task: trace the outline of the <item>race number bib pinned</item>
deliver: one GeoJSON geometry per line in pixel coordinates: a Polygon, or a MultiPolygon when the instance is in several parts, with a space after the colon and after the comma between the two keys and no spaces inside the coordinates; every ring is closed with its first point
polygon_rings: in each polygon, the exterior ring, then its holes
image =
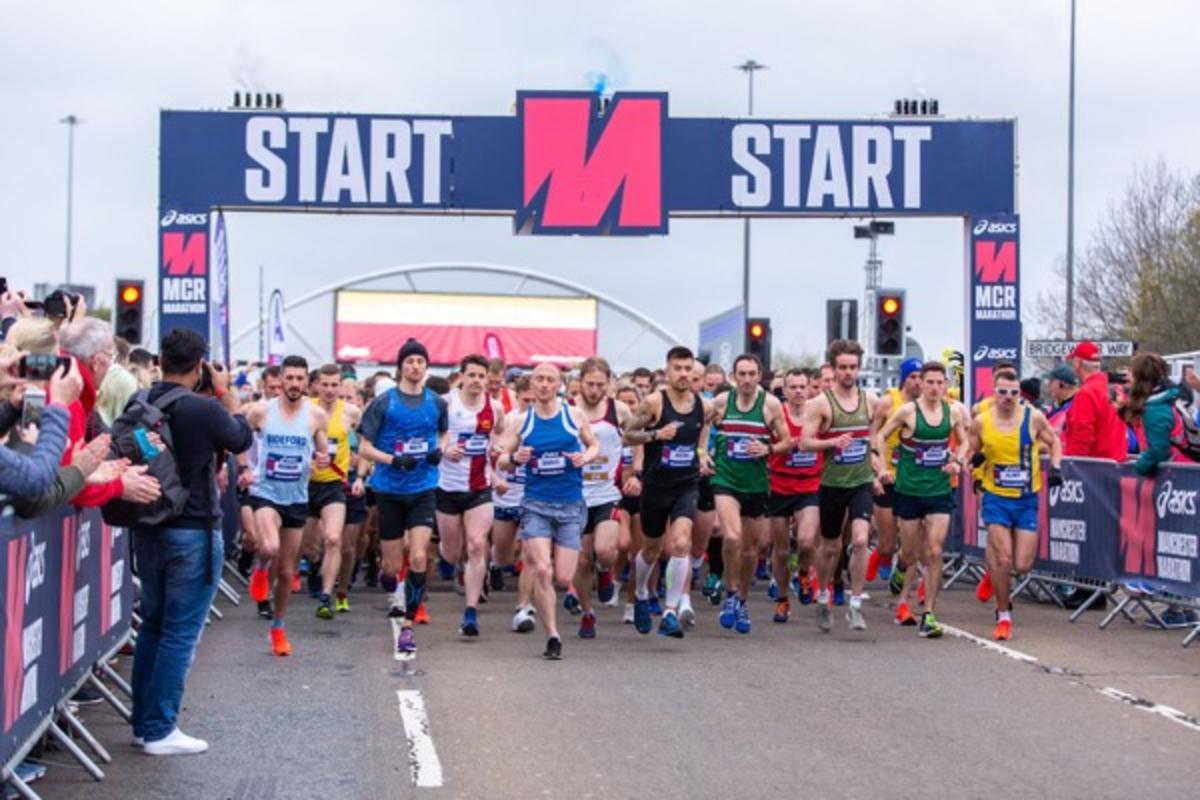
{"type": "Polygon", "coordinates": [[[425,439],[412,439],[405,441],[397,441],[394,450],[395,455],[402,456],[422,457],[428,454],[430,449],[429,442],[425,439]]]}
{"type": "Polygon", "coordinates": [[[532,474],[540,476],[550,476],[564,474],[567,461],[564,454],[560,452],[545,452],[530,461],[530,470],[532,474]]]}
{"type": "Polygon", "coordinates": [[[930,468],[940,468],[946,465],[948,461],[948,449],[944,443],[929,444],[915,443],[914,448],[914,462],[916,466],[930,468]]]}
{"type": "Polygon", "coordinates": [[[1031,470],[1017,465],[995,465],[993,473],[993,479],[996,486],[1001,488],[1022,489],[1029,485],[1031,478],[1031,470]]]}
{"type": "Polygon", "coordinates": [[[726,455],[730,460],[739,461],[749,461],[754,460],[758,457],[751,454],[749,450],[753,437],[745,436],[739,436],[737,437],[729,437],[726,441],[726,455]]]}
{"type": "Polygon", "coordinates": [[[329,437],[327,440],[327,451],[331,459],[337,457],[339,441],[336,437],[329,437]]]}
{"type": "Polygon", "coordinates": [[[268,452],[266,456],[265,473],[268,480],[279,482],[297,482],[303,477],[303,456],[292,454],[281,454],[268,452]]]}
{"type": "Polygon", "coordinates": [[[861,464],[866,461],[868,452],[868,444],[866,438],[859,438],[853,440],[849,446],[844,449],[835,449],[833,456],[834,463],[844,465],[852,465],[861,464]]]}
{"type": "Polygon", "coordinates": [[[474,458],[485,456],[487,453],[490,437],[486,434],[476,433],[474,434],[466,433],[459,434],[458,443],[467,457],[474,458]]]}
{"type": "Polygon", "coordinates": [[[818,456],[817,452],[801,450],[794,447],[789,453],[785,462],[785,466],[789,468],[798,469],[811,468],[817,465],[818,456]]]}
{"type": "Polygon", "coordinates": [[[662,448],[660,463],[662,467],[678,469],[691,467],[695,459],[695,444],[682,444],[678,445],[664,444],[662,448]]]}

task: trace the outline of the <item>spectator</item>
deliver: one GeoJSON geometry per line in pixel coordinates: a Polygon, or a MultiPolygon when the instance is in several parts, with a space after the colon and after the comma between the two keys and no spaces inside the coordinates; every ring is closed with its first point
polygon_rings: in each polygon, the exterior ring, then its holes
{"type": "Polygon", "coordinates": [[[181,755],[205,752],[207,742],[185,735],[177,726],[177,718],[190,665],[216,591],[222,562],[221,512],[215,477],[218,451],[241,453],[250,448],[254,436],[244,417],[237,413],[236,396],[229,391],[229,374],[203,362],[208,343],[194,331],[174,329],[164,338],[160,358],[164,379],[149,390],[151,402],[181,385],[193,393],[206,371],[212,383],[215,399],[188,393],[168,406],[169,427],[181,482],[191,492],[181,514],[157,527],[134,531],[134,546],[142,589],[143,622],[137,641],[133,671],[133,734],[149,755],[181,755]]]}
{"type": "Polygon", "coordinates": [[[6,340],[10,329],[15,323],[21,319],[29,316],[29,310],[25,304],[25,294],[20,291],[7,291],[0,295],[0,340],[6,340]]]}
{"type": "Polygon", "coordinates": [[[56,354],[59,350],[57,330],[52,322],[44,318],[32,317],[25,317],[16,321],[9,330],[6,341],[18,350],[28,353],[47,354],[56,354]]]}
{"type": "Polygon", "coordinates": [[[1080,381],[1080,387],[1066,415],[1065,426],[1064,455],[1090,457],[1123,461],[1127,454],[1126,428],[1109,399],[1107,375],[1101,371],[1099,347],[1093,342],[1083,341],[1078,344],[1067,357],[1080,381]]]}
{"type": "Polygon", "coordinates": [[[1042,386],[1040,378],[1033,377],[1022,380],[1019,385],[1022,399],[1033,407],[1044,411],[1041,401],[1042,386]]]}
{"type": "Polygon", "coordinates": [[[129,400],[140,389],[138,380],[127,367],[130,350],[129,342],[120,337],[113,337],[114,351],[114,360],[105,373],[98,390],[96,410],[105,428],[111,427],[112,423],[123,411],[129,400]]]}
{"type": "Polygon", "coordinates": [[[1052,404],[1048,414],[1048,420],[1061,439],[1065,438],[1065,429],[1066,415],[1074,401],[1078,385],[1078,379],[1074,371],[1069,365],[1060,364],[1048,373],[1045,378],[1052,404]]]}

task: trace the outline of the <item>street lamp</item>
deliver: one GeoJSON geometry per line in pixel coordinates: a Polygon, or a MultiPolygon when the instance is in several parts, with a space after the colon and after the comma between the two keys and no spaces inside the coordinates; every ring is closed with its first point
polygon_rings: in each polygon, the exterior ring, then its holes
{"type": "MultiPolygon", "coordinates": [[[[742,288],[743,310],[743,317],[748,318],[750,314],[750,233],[750,220],[747,216],[743,221],[744,240],[743,245],[743,284],[742,288]]],[[[743,63],[733,67],[747,74],[748,84],[748,116],[753,116],[754,96],[754,73],[759,70],[766,69],[767,66],[753,59],[748,59],[743,63]]],[[[749,341],[744,341],[744,349],[749,347],[749,341]]]]}
{"type": "Polygon", "coordinates": [[[871,335],[865,332],[874,330],[875,300],[876,294],[881,284],[881,275],[882,263],[877,254],[877,241],[879,236],[895,234],[895,223],[891,221],[871,220],[867,225],[854,225],[854,239],[869,239],[869,253],[865,268],[864,318],[860,333],[864,340],[863,344],[868,356],[874,357],[875,345],[866,338],[871,335]]]}
{"type": "Polygon", "coordinates": [[[70,114],[58,122],[68,125],[67,195],[66,214],[66,246],[65,259],[66,263],[65,276],[68,286],[72,281],[72,260],[71,256],[72,234],[73,177],[73,150],[74,128],[83,121],[74,114],[70,114]]]}

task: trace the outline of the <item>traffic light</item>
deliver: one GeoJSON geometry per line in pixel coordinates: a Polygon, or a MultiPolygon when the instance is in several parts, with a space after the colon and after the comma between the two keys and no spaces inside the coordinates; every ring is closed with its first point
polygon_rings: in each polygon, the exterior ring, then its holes
{"type": "Polygon", "coordinates": [[[764,371],[770,369],[771,357],[771,327],[769,318],[748,318],[746,322],[745,335],[745,351],[758,357],[762,363],[764,371]]]}
{"type": "Polygon", "coordinates": [[[140,345],[143,341],[144,302],[144,280],[124,280],[118,279],[116,285],[116,306],[114,326],[117,335],[134,345],[140,345]]]}
{"type": "Polygon", "coordinates": [[[906,302],[905,289],[878,289],[876,293],[876,302],[874,354],[878,356],[903,358],[905,354],[906,327],[905,322],[906,302]]]}

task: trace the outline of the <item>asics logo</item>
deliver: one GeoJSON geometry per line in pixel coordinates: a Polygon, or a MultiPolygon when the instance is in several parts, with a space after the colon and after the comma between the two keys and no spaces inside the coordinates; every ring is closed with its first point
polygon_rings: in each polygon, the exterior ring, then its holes
{"type": "Polygon", "coordinates": [[[980,219],[973,228],[973,235],[978,236],[984,234],[1017,234],[1017,222],[1011,222],[1004,223],[996,222],[991,222],[986,219],[980,219]]]}
{"type": "Polygon", "coordinates": [[[1082,480],[1064,480],[1061,486],[1049,488],[1049,503],[1052,508],[1060,503],[1085,504],[1085,494],[1082,480]]]}
{"type": "Polygon", "coordinates": [[[173,209],[167,211],[160,220],[160,227],[168,227],[174,224],[183,225],[206,225],[208,222],[208,213],[191,214],[187,213],[180,213],[173,209]]]}
{"type": "Polygon", "coordinates": [[[980,361],[985,359],[1000,360],[1002,359],[1013,360],[1017,359],[1017,348],[1000,348],[990,347],[986,345],[980,345],[973,354],[973,361],[980,361]]]}
{"type": "Polygon", "coordinates": [[[1156,511],[1159,519],[1165,518],[1168,513],[1179,515],[1196,515],[1196,502],[1197,490],[1175,490],[1171,481],[1167,480],[1163,484],[1156,498],[1156,511]]]}

